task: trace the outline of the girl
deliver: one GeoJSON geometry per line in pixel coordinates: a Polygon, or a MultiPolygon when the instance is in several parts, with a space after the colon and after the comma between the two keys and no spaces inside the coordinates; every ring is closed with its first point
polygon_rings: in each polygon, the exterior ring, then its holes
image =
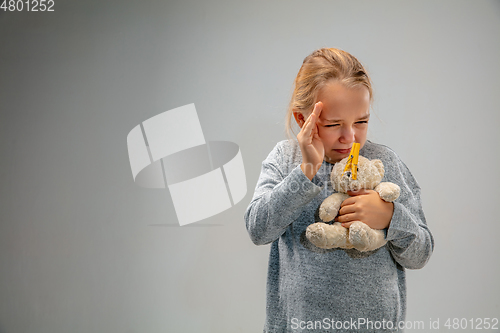
{"type": "Polygon", "coordinates": [[[306,331],[319,332],[382,332],[403,331],[406,308],[405,269],[421,269],[427,262],[433,250],[433,237],[427,226],[421,206],[420,187],[406,166],[390,148],[366,140],[372,94],[371,82],[365,69],[354,56],[342,50],[323,48],[315,51],[305,58],[295,80],[295,86],[287,116],[287,131],[294,119],[301,128],[296,140],[280,141],[262,164],[262,169],[253,198],[245,214],[246,226],[252,240],[256,245],[271,244],[267,284],[267,316],[264,331],[273,333],[306,331]],[[318,221],[317,210],[323,200],[333,193],[329,177],[333,164],[348,156],[354,141],[361,144],[360,154],[370,159],[381,159],[386,171],[383,181],[397,183],[401,189],[400,197],[393,203],[384,202],[375,191],[367,190],[349,193],[352,197],[344,201],[336,219],[346,228],[354,221],[361,221],[373,228],[384,230],[388,244],[372,252],[338,249],[322,250],[309,243],[305,235],[306,226],[318,221]]]}

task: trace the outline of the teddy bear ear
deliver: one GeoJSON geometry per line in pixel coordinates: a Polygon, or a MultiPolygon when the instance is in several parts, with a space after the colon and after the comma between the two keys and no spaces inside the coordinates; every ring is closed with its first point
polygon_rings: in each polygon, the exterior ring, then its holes
{"type": "Polygon", "coordinates": [[[378,169],[382,177],[384,176],[384,171],[385,173],[384,166],[381,160],[377,159],[373,160],[372,161],[373,165],[378,169]]]}

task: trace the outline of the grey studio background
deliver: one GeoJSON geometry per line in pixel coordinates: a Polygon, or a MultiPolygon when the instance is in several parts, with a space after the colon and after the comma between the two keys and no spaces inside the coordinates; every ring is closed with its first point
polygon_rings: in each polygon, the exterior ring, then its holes
{"type": "Polygon", "coordinates": [[[424,209],[436,242],[435,252],[425,269],[407,272],[409,321],[439,320],[442,332],[447,318],[500,318],[498,193],[500,125],[500,1],[193,1],[56,1],[53,13],[0,12],[0,332],[260,332],[265,318],[265,288],[269,246],[253,246],[244,227],[243,215],[251,199],[262,161],[278,141],[284,139],[284,116],[295,76],[305,56],[318,47],[339,47],[352,53],[366,65],[374,81],[375,97],[369,139],[389,146],[399,153],[422,187],[424,209]],[[207,140],[235,141],[240,147],[246,170],[248,189],[246,198],[229,210],[192,225],[179,227],[168,191],[141,188],[133,182],[127,153],[126,136],[133,127],[156,114],[194,102],[207,140]]]}

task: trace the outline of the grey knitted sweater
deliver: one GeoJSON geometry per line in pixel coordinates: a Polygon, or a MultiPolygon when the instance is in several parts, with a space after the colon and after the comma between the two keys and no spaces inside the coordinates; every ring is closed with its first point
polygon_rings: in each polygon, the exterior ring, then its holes
{"type": "Polygon", "coordinates": [[[305,230],[309,224],[319,221],[318,208],[323,200],[333,192],[329,177],[333,165],[325,162],[311,182],[299,168],[303,160],[298,142],[285,140],[278,143],[262,164],[262,169],[253,198],[245,214],[246,227],[253,242],[258,245],[271,244],[267,283],[267,315],[264,332],[276,333],[287,332],[396,332],[400,322],[404,321],[406,312],[406,294],[405,269],[421,269],[430,258],[434,246],[433,237],[427,226],[421,206],[419,186],[407,167],[393,151],[385,146],[367,141],[359,154],[370,159],[381,159],[385,167],[384,180],[398,184],[402,190],[400,196],[394,203],[394,213],[389,227],[385,232],[388,243],[383,247],[372,252],[360,252],[354,249],[347,250],[337,249],[326,250],[315,247],[305,238],[305,230]]]}

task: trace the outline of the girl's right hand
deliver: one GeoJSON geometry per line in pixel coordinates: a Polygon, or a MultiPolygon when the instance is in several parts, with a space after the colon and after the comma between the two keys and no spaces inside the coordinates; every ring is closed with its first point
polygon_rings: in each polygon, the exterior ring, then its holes
{"type": "Polygon", "coordinates": [[[302,125],[301,130],[297,136],[298,141],[302,154],[303,161],[301,167],[302,170],[307,177],[311,180],[317,172],[321,166],[324,158],[325,152],[324,146],[318,132],[317,122],[321,113],[323,105],[322,102],[317,102],[314,107],[313,111],[302,125]]]}

